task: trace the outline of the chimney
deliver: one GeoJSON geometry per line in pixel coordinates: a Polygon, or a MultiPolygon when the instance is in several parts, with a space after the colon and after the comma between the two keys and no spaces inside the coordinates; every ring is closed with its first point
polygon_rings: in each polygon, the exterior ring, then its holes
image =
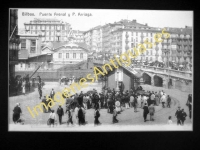
{"type": "Polygon", "coordinates": [[[147,22],[146,24],[145,22],[145,26],[148,26],[147,22]]]}

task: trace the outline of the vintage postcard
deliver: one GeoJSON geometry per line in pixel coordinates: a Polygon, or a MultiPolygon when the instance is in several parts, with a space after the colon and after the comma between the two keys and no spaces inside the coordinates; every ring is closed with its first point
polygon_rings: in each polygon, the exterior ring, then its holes
{"type": "Polygon", "coordinates": [[[9,60],[9,70],[8,131],[63,131],[67,132],[88,131],[193,131],[193,15],[193,11],[148,10],[102,9],[43,9],[37,8],[33,9],[9,8],[9,40],[8,44],[9,60]]]}

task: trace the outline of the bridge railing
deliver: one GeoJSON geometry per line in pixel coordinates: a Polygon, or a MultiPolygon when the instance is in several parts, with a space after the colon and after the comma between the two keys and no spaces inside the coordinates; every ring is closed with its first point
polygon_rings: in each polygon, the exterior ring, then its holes
{"type": "MultiPolygon", "coordinates": [[[[133,69],[135,68],[139,68],[143,70],[147,70],[152,71],[154,72],[163,74],[168,75],[168,74],[172,76],[178,77],[182,77],[190,79],[192,79],[193,75],[193,73],[188,71],[183,71],[171,69],[166,68],[162,68],[153,66],[139,65],[133,64],[135,65],[130,64],[132,65],[128,66],[129,69],[129,67],[133,69]]],[[[94,60],[93,63],[104,65],[106,63],[108,63],[108,61],[104,61],[104,62],[101,60],[94,60]]]]}
{"type": "Polygon", "coordinates": [[[192,78],[192,72],[182,71],[172,69],[164,68],[156,67],[152,66],[148,66],[142,65],[141,68],[142,69],[153,71],[159,73],[163,73],[167,75],[169,74],[170,75],[179,77],[183,77],[192,78]]]}

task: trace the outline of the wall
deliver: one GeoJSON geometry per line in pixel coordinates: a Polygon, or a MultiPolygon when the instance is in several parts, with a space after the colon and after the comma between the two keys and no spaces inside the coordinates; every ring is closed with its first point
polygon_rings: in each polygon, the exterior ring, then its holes
{"type": "MultiPolygon", "coordinates": [[[[81,70],[81,75],[79,70],[75,70],[73,71],[39,71],[37,72],[32,76],[36,78],[39,75],[42,79],[43,80],[58,81],[58,79],[62,76],[71,77],[73,76],[78,77],[83,76],[81,77],[86,77],[87,75],[87,74],[91,73],[89,74],[93,74],[93,70],[81,70]]],[[[28,74],[30,75],[34,72],[32,71],[18,71],[14,74],[17,75],[25,76],[24,75],[24,74],[28,74]]]]}
{"type": "Polygon", "coordinates": [[[115,80],[115,76],[114,71],[111,72],[113,72],[110,76],[109,74],[108,81],[108,88],[109,86],[111,90],[112,89],[114,88],[115,90],[117,83],[115,80]]]}
{"type": "Polygon", "coordinates": [[[184,80],[182,83],[180,80],[176,80],[175,83],[175,88],[180,90],[184,92],[187,92],[192,93],[193,91],[193,86],[192,82],[189,82],[187,85],[184,80]]]}

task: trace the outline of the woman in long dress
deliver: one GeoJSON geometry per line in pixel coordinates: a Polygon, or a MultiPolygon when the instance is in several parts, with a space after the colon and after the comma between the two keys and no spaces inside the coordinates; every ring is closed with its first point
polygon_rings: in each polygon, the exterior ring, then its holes
{"type": "Polygon", "coordinates": [[[23,85],[22,88],[22,92],[25,96],[25,85],[23,85]]]}

